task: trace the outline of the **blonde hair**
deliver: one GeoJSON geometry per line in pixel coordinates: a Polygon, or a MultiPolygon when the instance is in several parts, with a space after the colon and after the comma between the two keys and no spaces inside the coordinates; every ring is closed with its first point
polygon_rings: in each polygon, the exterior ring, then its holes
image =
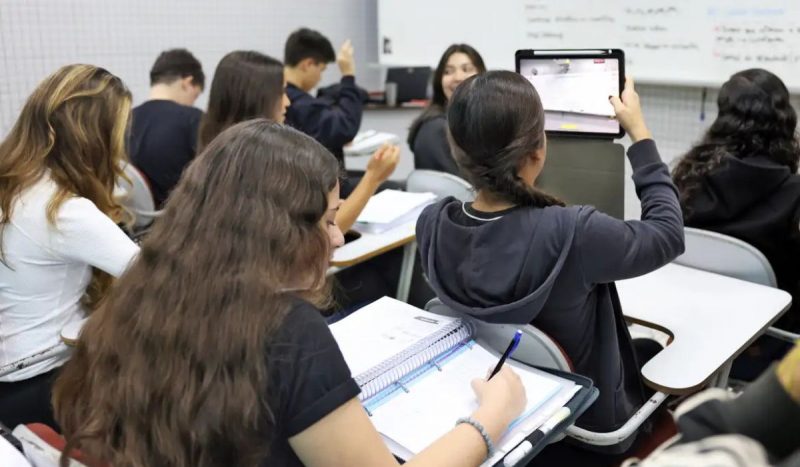
{"type": "MultiPolygon", "coordinates": [[[[131,108],[131,94],[120,79],[104,69],[90,65],[76,64],[62,67],[40,83],[25,103],[20,115],[8,136],[0,144],[0,235],[12,218],[14,203],[23,191],[38,181],[46,174],[56,183],[57,190],[47,207],[47,220],[55,226],[58,210],[69,197],[80,196],[90,200],[104,213],[115,220],[120,220],[122,209],[112,195],[118,177],[123,176],[121,163],[125,158],[125,136],[131,108]]],[[[111,277],[95,268],[92,281],[87,289],[84,302],[88,309],[93,309],[110,283],[111,277]]],[[[5,260],[3,246],[0,242],[0,259],[5,260]]]]}

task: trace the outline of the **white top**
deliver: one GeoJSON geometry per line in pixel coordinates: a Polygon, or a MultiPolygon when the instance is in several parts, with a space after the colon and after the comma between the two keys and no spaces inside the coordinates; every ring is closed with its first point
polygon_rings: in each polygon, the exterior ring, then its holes
{"type": "Polygon", "coordinates": [[[61,346],[60,331],[70,322],[81,320],[84,316],[80,301],[91,278],[91,266],[96,267],[116,277],[120,276],[139,249],[119,228],[88,199],[76,197],[64,201],[58,213],[55,227],[47,221],[46,208],[58,188],[49,177],[45,177],[23,193],[14,205],[11,222],[5,226],[1,238],[6,264],[0,263],[0,381],[7,382],[23,380],[44,373],[62,365],[69,356],[66,352],[53,353],[53,347],[61,346]],[[51,355],[43,360],[36,355],[43,353],[51,355]]]}
{"type": "Polygon", "coordinates": [[[707,381],[727,362],[737,355],[785,312],[791,303],[791,296],[785,291],[676,264],[668,264],[660,269],[636,278],[616,282],[623,313],[627,317],[656,326],[674,336],[674,341],[642,367],[642,375],[649,385],[670,394],[686,394],[698,388],[707,381]]]}

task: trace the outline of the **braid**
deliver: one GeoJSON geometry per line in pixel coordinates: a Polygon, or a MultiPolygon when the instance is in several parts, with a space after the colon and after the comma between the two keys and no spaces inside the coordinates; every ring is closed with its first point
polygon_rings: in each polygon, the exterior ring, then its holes
{"type": "Polygon", "coordinates": [[[565,206],[565,203],[556,197],[543,192],[530,185],[512,171],[504,171],[497,179],[498,183],[494,186],[488,187],[490,191],[517,205],[543,208],[549,206],[565,206]]]}

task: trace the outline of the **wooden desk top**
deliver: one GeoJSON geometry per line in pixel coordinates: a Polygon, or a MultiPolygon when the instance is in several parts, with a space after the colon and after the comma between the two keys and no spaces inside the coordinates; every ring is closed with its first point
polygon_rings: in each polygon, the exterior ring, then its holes
{"type": "Polygon", "coordinates": [[[335,267],[348,267],[362,262],[391,250],[410,243],[415,240],[415,234],[416,220],[414,220],[390,230],[379,234],[361,233],[361,237],[337,249],[334,253],[331,265],[335,267]]]}
{"type": "Polygon", "coordinates": [[[791,303],[791,296],[784,291],[684,266],[669,264],[656,271],[636,278],[616,282],[624,315],[632,321],[659,329],[673,336],[673,342],[646,364],[642,370],[643,379],[653,388],[671,394],[686,394],[700,388],[726,363],[745,349],[786,311],[791,303]]]}

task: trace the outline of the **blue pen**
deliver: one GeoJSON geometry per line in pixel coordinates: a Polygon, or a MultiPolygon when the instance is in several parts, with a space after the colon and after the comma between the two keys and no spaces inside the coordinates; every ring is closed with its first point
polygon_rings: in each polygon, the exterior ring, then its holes
{"type": "Polygon", "coordinates": [[[522,330],[517,330],[511,342],[501,357],[498,363],[491,373],[487,380],[489,380],[497,374],[500,370],[505,362],[507,358],[509,358],[518,346],[522,336],[522,330]]]}

